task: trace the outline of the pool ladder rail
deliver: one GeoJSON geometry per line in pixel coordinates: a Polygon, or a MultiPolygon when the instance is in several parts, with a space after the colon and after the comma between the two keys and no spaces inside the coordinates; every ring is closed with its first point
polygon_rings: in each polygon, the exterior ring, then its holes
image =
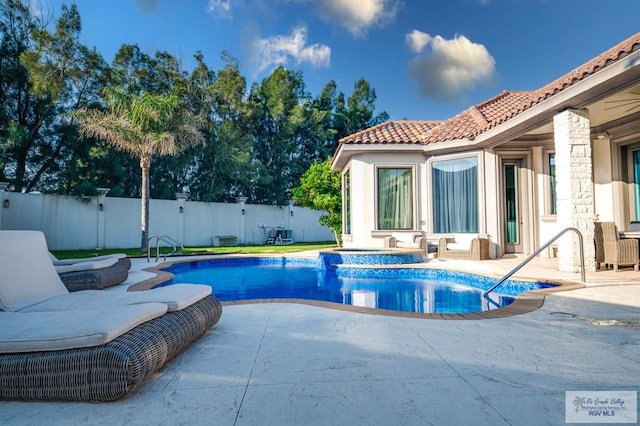
{"type": "Polygon", "coordinates": [[[571,227],[567,227],[557,234],[526,258],[499,280],[490,288],[483,293],[483,297],[491,303],[496,304],[493,300],[488,297],[491,292],[493,291],[519,270],[528,263],[540,253],[567,232],[572,231],[578,236],[579,242],[579,250],[581,266],[581,282],[585,283],[586,280],[585,275],[584,256],[583,237],[581,233],[577,228],[571,227]]]}
{"type": "Polygon", "coordinates": [[[151,241],[155,239],[156,241],[156,251],[155,262],[157,263],[160,256],[160,243],[163,242],[173,247],[171,253],[163,255],[163,262],[168,257],[179,255],[183,253],[184,249],[183,245],[167,235],[162,235],[153,235],[148,238],[147,251],[147,262],[150,262],[151,254],[151,241]]]}

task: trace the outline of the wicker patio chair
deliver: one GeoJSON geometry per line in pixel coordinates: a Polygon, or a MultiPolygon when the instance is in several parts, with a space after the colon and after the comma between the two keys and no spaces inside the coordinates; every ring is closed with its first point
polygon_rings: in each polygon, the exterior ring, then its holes
{"type": "Polygon", "coordinates": [[[405,248],[420,249],[425,255],[428,251],[428,243],[426,237],[418,234],[402,233],[394,233],[390,236],[385,237],[384,242],[384,248],[405,248]]]}
{"type": "Polygon", "coordinates": [[[438,249],[438,257],[442,259],[480,260],[486,260],[490,258],[489,253],[489,240],[486,238],[472,238],[469,250],[459,249],[451,249],[447,247],[451,239],[445,238],[440,238],[438,249]]]}
{"type": "Polygon", "coordinates": [[[619,266],[633,266],[635,271],[639,271],[640,262],[638,241],[634,239],[620,239],[617,227],[614,222],[595,222],[594,235],[594,239],[596,247],[596,266],[599,267],[602,263],[606,267],[611,264],[616,272],[619,266]]]}

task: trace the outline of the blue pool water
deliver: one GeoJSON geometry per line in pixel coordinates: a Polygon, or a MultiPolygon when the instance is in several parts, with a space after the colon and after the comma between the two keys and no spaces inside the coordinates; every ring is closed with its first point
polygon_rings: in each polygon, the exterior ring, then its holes
{"type": "Polygon", "coordinates": [[[516,295],[528,290],[549,285],[537,283],[508,281],[500,287],[500,294],[491,294],[492,299],[498,306],[490,305],[482,296],[482,292],[494,283],[493,279],[465,273],[431,269],[399,268],[325,267],[317,262],[306,259],[266,258],[234,258],[172,264],[167,270],[175,275],[171,283],[187,282],[207,284],[213,286],[213,293],[222,301],[293,298],[325,301],[358,306],[407,312],[432,313],[464,313],[485,311],[510,304],[516,295]]]}

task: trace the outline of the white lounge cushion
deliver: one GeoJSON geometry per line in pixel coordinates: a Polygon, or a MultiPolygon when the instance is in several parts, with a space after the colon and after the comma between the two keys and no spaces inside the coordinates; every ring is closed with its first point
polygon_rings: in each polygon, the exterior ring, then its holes
{"type": "Polygon", "coordinates": [[[111,307],[91,310],[23,313],[19,312],[0,312],[0,353],[48,351],[94,346],[106,343],[147,321],[158,317],[167,312],[167,305],[158,303],[147,303],[127,306],[111,307]]]}
{"type": "Polygon", "coordinates": [[[16,311],[28,306],[53,297],[68,294],[68,291],[58,276],[50,259],[43,232],[36,231],[0,231],[0,309],[7,311],[16,311]]]}
{"type": "Polygon", "coordinates": [[[75,258],[58,260],[54,255],[50,253],[50,257],[54,266],[69,265],[79,263],[88,262],[92,262],[115,258],[117,261],[121,259],[126,258],[126,254],[122,253],[111,254],[92,257],[84,258],[75,258]]]}
{"type": "Polygon", "coordinates": [[[166,305],[169,311],[177,311],[185,308],[211,294],[211,286],[196,284],[175,284],[143,291],[119,292],[107,292],[99,290],[85,290],[54,297],[36,304],[23,308],[20,312],[66,311],[90,309],[99,309],[109,306],[118,306],[148,303],[162,303],[166,305]]]}
{"type": "Polygon", "coordinates": [[[63,273],[84,271],[102,269],[110,267],[117,263],[119,259],[114,257],[112,258],[105,258],[100,260],[92,261],[85,261],[60,265],[53,265],[57,273],[63,273]]]}

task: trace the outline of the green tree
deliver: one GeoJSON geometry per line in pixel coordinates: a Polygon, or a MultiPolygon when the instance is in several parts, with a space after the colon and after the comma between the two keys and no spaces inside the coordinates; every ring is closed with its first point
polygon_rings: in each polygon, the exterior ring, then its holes
{"type": "Polygon", "coordinates": [[[334,234],[338,246],[341,246],[342,223],[341,174],[331,170],[331,156],[322,163],[315,161],[302,176],[300,180],[300,185],[292,190],[292,197],[294,201],[303,206],[316,210],[326,210],[327,214],[322,215],[319,220],[320,225],[329,227],[334,234]]]}
{"type": "Polygon", "coordinates": [[[165,96],[144,93],[136,95],[129,95],[120,87],[108,88],[104,92],[108,110],[92,109],[81,109],[76,111],[74,117],[81,123],[80,132],[83,136],[99,138],[106,141],[118,149],[127,152],[139,159],[141,171],[141,250],[146,251],[148,247],[149,227],[149,170],[153,156],[173,155],[186,147],[200,144],[204,141],[200,131],[201,121],[182,105],[180,96],[176,93],[165,96]]]}
{"type": "Polygon", "coordinates": [[[250,193],[252,171],[251,156],[251,138],[249,134],[247,102],[245,102],[246,80],[240,73],[238,60],[224,52],[221,58],[226,61],[226,66],[215,75],[205,64],[201,55],[195,55],[198,64],[190,79],[193,92],[198,95],[191,97],[201,105],[195,107],[208,117],[208,125],[205,130],[206,146],[195,153],[195,166],[190,180],[189,191],[191,198],[203,201],[232,201],[238,196],[250,193]]]}
{"type": "Polygon", "coordinates": [[[343,94],[341,93],[337,96],[336,105],[336,118],[334,123],[337,133],[338,139],[381,123],[386,121],[390,118],[385,111],[375,115],[375,103],[377,96],[375,91],[366,79],[360,78],[354,85],[354,90],[345,103],[343,94]]]}
{"type": "Polygon", "coordinates": [[[0,3],[0,98],[0,135],[3,157],[2,178],[13,180],[13,190],[29,192],[36,189],[45,192],[69,189],[69,185],[64,185],[64,177],[73,172],[76,161],[75,155],[84,152],[77,147],[78,139],[67,113],[98,99],[106,70],[104,62],[97,52],[88,49],[79,42],[80,18],[76,6],[64,6],[52,32],[47,29],[46,20],[32,16],[28,7],[18,0],[7,0],[0,3]]]}
{"type": "Polygon", "coordinates": [[[261,203],[286,204],[289,190],[297,184],[299,177],[293,173],[293,167],[298,156],[298,133],[305,120],[304,106],[308,100],[301,72],[296,72],[279,67],[259,84],[254,84],[250,92],[249,99],[251,114],[250,119],[251,127],[250,132],[253,139],[253,159],[257,174],[252,183],[253,194],[248,194],[253,201],[261,203]]]}

